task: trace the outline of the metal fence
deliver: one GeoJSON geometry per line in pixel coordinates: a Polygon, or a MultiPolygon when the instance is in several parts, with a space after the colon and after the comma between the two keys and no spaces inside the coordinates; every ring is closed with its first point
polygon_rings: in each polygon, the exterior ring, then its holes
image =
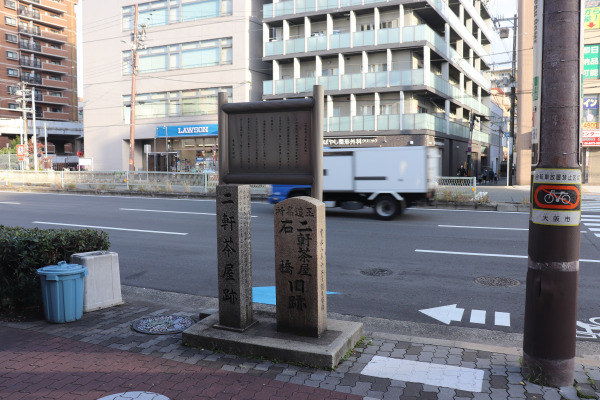
{"type": "MultiPolygon", "coordinates": [[[[121,191],[167,193],[215,193],[218,182],[218,174],[213,172],[197,173],[179,173],[135,171],[44,171],[0,170],[0,185],[11,186],[45,186],[69,189],[83,189],[107,191],[121,191]]],[[[251,194],[268,195],[270,185],[251,185],[251,194]]]]}
{"type": "Polygon", "coordinates": [[[476,201],[477,195],[477,181],[476,177],[438,177],[438,187],[436,191],[436,200],[456,202],[461,202],[476,201]]]}

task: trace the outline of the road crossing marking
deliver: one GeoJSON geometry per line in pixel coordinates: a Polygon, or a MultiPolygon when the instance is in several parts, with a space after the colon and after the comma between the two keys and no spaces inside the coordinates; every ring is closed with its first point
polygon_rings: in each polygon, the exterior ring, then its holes
{"type": "Polygon", "coordinates": [[[83,225],[71,224],[51,222],[34,221],[31,223],[36,224],[52,225],[61,226],[76,227],[98,229],[107,230],[128,231],[132,232],[149,233],[159,234],[174,235],[180,235],[184,236],[189,234],[188,233],[172,232],[163,231],[145,230],[124,228],[110,227],[101,226],[83,225]]]}
{"type": "MultiPolygon", "coordinates": [[[[484,253],[461,252],[449,251],[434,250],[420,249],[415,249],[415,252],[426,253],[440,254],[459,255],[473,256],[486,257],[509,258],[527,259],[529,256],[519,255],[502,254],[484,253]]],[[[594,263],[600,263],[600,260],[588,259],[580,259],[579,262],[594,263]]]]}
{"type": "Polygon", "coordinates": [[[360,374],[364,375],[390,379],[398,381],[419,383],[432,386],[438,386],[470,392],[482,392],[483,388],[484,371],[479,369],[437,364],[424,362],[378,356],[374,356],[361,372],[360,374]]]}
{"type": "Polygon", "coordinates": [[[16,202],[0,202],[0,204],[16,205],[20,205],[22,203],[16,202]]]}
{"type": "Polygon", "coordinates": [[[438,227],[453,228],[457,228],[478,229],[499,230],[524,231],[528,231],[528,228],[514,228],[494,227],[490,227],[472,226],[468,226],[448,225],[438,225],[438,227]]]}
{"type": "Polygon", "coordinates": [[[499,326],[503,326],[510,327],[510,313],[502,312],[495,312],[495,325],[499,326]]]}
{"type": "Polygon", "coordinates": [[[472,310],[471,312],[470,323],[475,324],[485,324],[486,312],[487,311],[481,310],[472,310]]]}
{"type": "MultiPolygon", "coordinates": [[[[147,212],[163,213],[182,214],[201,215],[214,216],[218,215],[215,213],[192,212],[180,211],[158,210],[146,209],[140,209],[124,208],[120,208],[120,210],[125,211],[147,212]]],[[[250,216],[253,218],[257,218],[257,216],[250,216]]]]}

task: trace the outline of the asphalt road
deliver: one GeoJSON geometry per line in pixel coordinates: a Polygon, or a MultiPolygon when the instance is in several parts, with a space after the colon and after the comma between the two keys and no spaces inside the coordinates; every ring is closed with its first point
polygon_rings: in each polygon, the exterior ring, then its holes
{"type": "MultiPolygon", "coordinates": [[[[424,209],[410,209],[394,221],[377,221],[370,210],[352,211],[327,210],[327,268],[328,290],[338,293],[328,296],[328,311],[345,314],[511,332],[522,332],[527,265],[528,213],[513,213],[424,209]]],[[[119,254],[121,281],[127,285],[213,297],[217,296],[215,200],[190,200],[0,192],[0,224],[45,228],[71,228],[95,227],[109,232],[113,250],[119,254]]],[[[582,230],[578,320],[585,322],[600,316],[600,304],[597,295],[600,284],[600,238],[595,236],[592,225],[583,223],[582,230]]],[[[274,286],[273,205],[258,202],[252,204],[253,287],[274,286]]],[[[584,219],[600,215],[600,208],[583,211],[584,219]]]]}

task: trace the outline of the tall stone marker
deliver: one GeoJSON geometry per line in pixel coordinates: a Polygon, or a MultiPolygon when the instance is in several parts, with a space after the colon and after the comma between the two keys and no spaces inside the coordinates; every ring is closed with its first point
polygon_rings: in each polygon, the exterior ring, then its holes
{"type": "Polygon", "coordinates": [[[250,223],[251,216],[250,201],[250,185],[217,185],[217,231],[219,323],[214,327],[237,331],[244,331],[254,324],[252,309],[252,273],[250,223]]]}
{"type": "Polygon", "coordinates": [[[318,337],[327,330],[326,268],[326,255],[325,204],[317,199],[303,196],[289,199],[277,204],[274,209],[276,281],[276,314],[278,331],[289,332],[305,336],[318,337]]]}

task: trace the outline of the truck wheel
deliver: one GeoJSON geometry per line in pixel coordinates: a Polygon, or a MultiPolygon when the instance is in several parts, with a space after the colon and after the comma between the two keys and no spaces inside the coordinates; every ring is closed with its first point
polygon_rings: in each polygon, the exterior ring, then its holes
{"type": "Polygon", "coordinates": [[[394,197],[390,195],[379,195],[375,201],[374,206],[374,211],[377,217],[382,220],[390,220],[394,218],[400,209],[400,205],[394,197]]]}

